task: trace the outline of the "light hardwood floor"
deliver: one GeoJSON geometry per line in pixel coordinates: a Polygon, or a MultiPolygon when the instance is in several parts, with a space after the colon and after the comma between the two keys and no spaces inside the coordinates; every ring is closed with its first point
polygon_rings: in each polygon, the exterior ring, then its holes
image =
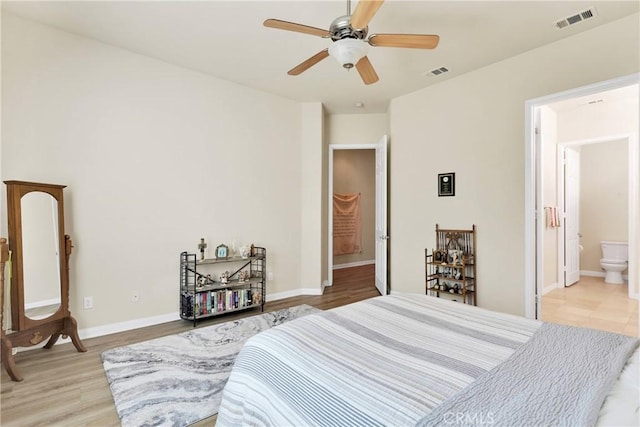
{"type": "Polygon", "coordinates": [[[578,282],[570,287],[553,290],[542,297],[542,321],[593,328],[633,336],[640,336],[638,332],[639,321],[638,308],[638,301],[628,298],[628,285],[606,284],[603,278],[582,276],[578,282]]]}
{"type": "MultiPolygon", "coordinates": [[[[113,348],[185,331],[193,327],[191,323],[184,321],[176,321],[150,327],[84,340],[88,353],[77,353],[71,344],[58,345],[49,350],[38,349],[17,354],[15,360],[24,378],[23,382],[17,383],[12,381],[2,369],[0,400],[0,425],[21,427],[32,426],[63,426],[67,427],[88,426],[120,426],[119,420],[102,366],[100,352],[113,348]]],[[[334,271],[334,286],[326,289],[323,296],[300,296],[267,303],[264,311],[271,311],[306,303],[321,309],[328,309],[380,295],[374,285],[374,265],[334,271]]],[[[258,309],[218,317],[198,324],[198,328],[260,313],[258,309]]],[[[212,426],[215,422],[215,416],[196,424],[199,426],[212,426]]]]}
{"type": "MultiPolygon", "coordinates": [[[[193,328],[190,322],[176,321],[146,328],[84,340],[88,353],[77,353],[71,344],[58,345],[49,350],[37,350],[22,352],[16,356],[16,361],[25,379],[22,383],[13,383],[3,369],[1,376],[0,409],[0,425],[13,427],[40,426],[120,426],[119,421],[100,358],[100,353],[108,349],[185,331],[193,328]]],[[[602,280],[586,278],[570,288],[554,290],[543,297],[543,320],[547,321],[591,327],[638,336],[638,302],[626,298],[626,286],[604,284],[602,280]]],[[[334,271],[334,286],[326,289],[323,296],[300,296],[267,303],[265,310],[270,311],[302,304],[308,304],[321,309],[329,309],[379,295],[374,285],[374,269],[372,265],[334,271]]],[[[215,318],[199,324],[198,328],[244,316],[257,315],[259,311],[248,311],[215,318]]],[[[215,425],[215,416],[196,424],[200,427],[215,425]]]]}

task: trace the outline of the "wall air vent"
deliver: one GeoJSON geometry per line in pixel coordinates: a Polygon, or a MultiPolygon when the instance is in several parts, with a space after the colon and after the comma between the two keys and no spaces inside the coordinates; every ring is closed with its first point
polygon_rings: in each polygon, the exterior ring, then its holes
{"type": "Polygon", "coordinates": [[[440,67],[425,73],[425,75],[430,76],[436,76],[440,75],[449,71],[446,67],[440,67]]]}
{"type": "Polygon", "coordinates": [[[555,23],[556,28],[561,29],[565,28],[572,25],[579,23],[597,16],[596,10],[594,6],[590,8],[572,15],[557,21],[555,23]]]}

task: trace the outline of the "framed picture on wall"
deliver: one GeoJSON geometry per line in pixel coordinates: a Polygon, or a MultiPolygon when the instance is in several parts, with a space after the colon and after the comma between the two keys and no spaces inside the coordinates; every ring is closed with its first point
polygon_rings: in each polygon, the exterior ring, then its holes
{"type": "Polygon", "coordinates": [[[447,196],[455,196],[455,173],[443,173],[438,175],[438,197],[447,196]]]}

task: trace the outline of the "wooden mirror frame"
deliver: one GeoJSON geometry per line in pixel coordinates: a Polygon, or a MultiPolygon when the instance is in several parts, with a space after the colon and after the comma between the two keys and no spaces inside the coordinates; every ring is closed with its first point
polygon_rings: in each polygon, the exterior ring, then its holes
{"type": "MultiPolygon", "coordinates": [[[[63,189],[67,186],[18,181],[4,181],[7,187],[7,204],[8,214],[9,250],[11,254],[11,314],[12,318],[11,333],[5,333],[4,324],[1,328],[1,351],[2,363],[13,381],[23,381],[15,364],[12,351],[13,347],[29,347],[40,343],[50,337],[44,348],[49,350],[61,336],[70,337],[76,349],[80,352],[87,352],[77,333],[77,323],[69,311],[69,263],[72,247],[70,236],[64,234],[64,212],[63,189]],[[51,316],[41,319],[32,319],[26,316],[24,302],[25,298],[23,262],[22,231],[22,197],[32,192],[41,192],[49,194],[57,201],[58,219],[58,243],[60,282],[60,306],[51,316]]],[[[0,294],[0,306],[4,312],[4,275],[3,284],[0,294]]]]}

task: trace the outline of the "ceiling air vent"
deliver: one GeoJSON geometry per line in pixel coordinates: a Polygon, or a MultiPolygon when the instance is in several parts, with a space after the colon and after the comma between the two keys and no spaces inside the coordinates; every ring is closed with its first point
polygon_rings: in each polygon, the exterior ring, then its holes
{"type": "Polygon", "coordinates": [[[597,14],[595,9],[596,8],[592,7],[590,8],[572,15],[557,21],[555,23],[556,28],[561,29],[592,18],[598,15],[597,14]]]}
{"type": "Polygon", "coordinates": [[[441,67],[430,71],[426,73],[425,74],[429,76],[436,76],[440,75],[449,71],[446,67],[441,67]]]}

